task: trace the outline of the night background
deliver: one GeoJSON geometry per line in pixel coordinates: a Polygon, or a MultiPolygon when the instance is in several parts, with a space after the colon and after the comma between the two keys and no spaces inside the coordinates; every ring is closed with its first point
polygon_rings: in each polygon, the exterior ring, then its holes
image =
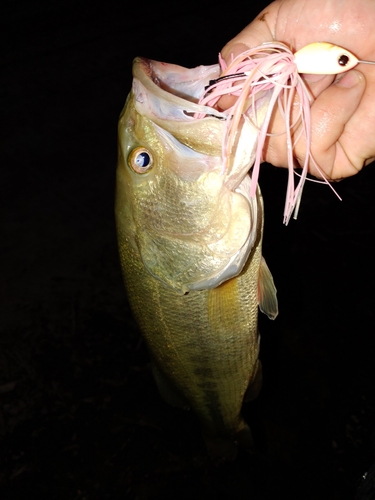
{"type": "Polygon", "coordinates": [[[216,468],[207,457],[195,415],[169,406],[160,398],[152,377],[150,360],[129,309],[120,271],[113,212],[117,145],[117,120],[131,86],[131,62],[136,55],[189,67],[216,63],[219,50],[269,2],[220,9],[217,2],[195,2],[170,4],[78,1],[2,1],[0,7],[1,115],[0,158],[1,175],[0,350],[0,499],[34,498],[55,500],[211,498],[315,500],[354,500],[362,479],[374,460],[371,438],[375,426],[374,245],[375,221],[375,169],[370,165],[360,174],[335,185],[342,201],[326,186],[307,182],[298,219],[284,227],[282,217],[287,178],[286,171],[263,164],[260,179],[265,205],[264,254],[277,286],[280,313],[274,323],[260,314],[261,354],[264,370],[264,385],[258,400],[244,406],[243,414],[252,428],[258,452],[255,456],[240,453],[235,462],[216,468]]]}

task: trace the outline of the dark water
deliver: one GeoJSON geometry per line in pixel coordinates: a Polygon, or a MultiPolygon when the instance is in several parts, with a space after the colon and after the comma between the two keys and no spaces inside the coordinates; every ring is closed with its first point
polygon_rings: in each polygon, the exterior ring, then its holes
{"type": "Polygon", "coordinates": [[[57,1],[53,2],[1,2],[1,69],[0,78],[2,131],[0,136],[1,196],[0,436],[0,498],[9,499],[27,498],[31,495],[54,500],[206,498],[210,497],[255,499],[354,500],[357,487],[372,463],[371,434],[375,423],[374,300],[375,171],[371,165],[364,172],[335,186],[344,200],[340,202],[326,186],[307,184],[298,220],[286,227],[281,224],[287,173],[264,165],[260,180],[266,209],[264,253],[278,288],[280,314],[275,322],[260,317],[265,385],[258,400],[243,409],[253,429],[259,454],[255,456],[239,455],[235,462],[217,469],[207,460],[195,415],[168,407],[159,397],[152,379],[149,359],[128,308],[117,255],[113,211],[117,119],[131,85],[131,61],[137,54],[186,66],[215,63],[219,49],[247,23],[265,4],[220,12],[215,2],[175,4],[172,11],[161,3],[133,5],[133,15],[124,2],[57,1]]]}

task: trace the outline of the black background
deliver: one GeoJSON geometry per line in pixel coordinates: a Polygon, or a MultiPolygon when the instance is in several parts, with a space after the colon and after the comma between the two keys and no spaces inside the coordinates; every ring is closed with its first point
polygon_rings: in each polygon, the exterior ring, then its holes
{"type": "Polygon", "coordinates": [[[216,63],[220,48],[252,19],[267,3],[226,5],[225,9],[216,2],[163,3],[90,2],[86,0],[16,1],[3,0],[0,7],[1,115],[0,155],[1,245],[0,272],[1,307],[0,326],[0,495],[1,499],[38,498],[73,500],[110,499],[228,498],[330,500],[353,499],[361,478],[372,462],[371,435],[375,423],[374,378],[374,267],[373,260],[375,171],[371,165],[355,177],[334,185],[342,198],[341,203],[327,186],[307,183],[298,220],[281,225],[287,171],[263,165],[260,180],[265,202],[265,230],[264,253],[278,288],[280,315],[274,322],[260,316],[264,385],[259,400],[244,407],[244,415],[252,426],[258,450],[254,457],[240,453],[236,461],[216,469],[207,459],[195,415],[167,406],[159,397],[151,375],[148,356],[129,310],[120,274],[113,214],[117,121],[131,84],[131,60],[138,55],[190,67],[216,63]]]}

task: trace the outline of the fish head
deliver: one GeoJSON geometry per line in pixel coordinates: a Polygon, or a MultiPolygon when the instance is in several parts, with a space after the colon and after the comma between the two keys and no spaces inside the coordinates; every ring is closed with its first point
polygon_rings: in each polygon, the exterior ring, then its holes
{"type": "Polygon", "coordinates": [[[223,169],[222,144],[226,116],[218,110],[197,103],[209,81],[219,76],[219,65],[201,66],[193,69],[137,58],[133,65],[133,84],[119,121],[119,154],[117,174],[116,213],[118,232],[138,254],[144,266],[151,275],[180,294],[195,290],[213,288],[230,278],[240,273],[253,246],[259,238],[259,216],[261,212],[260,194],[252,199],[249,195],[251,179],[248,174],[254,158],[258,128],[245,119],[239,132],[230,168],[223,169]],[[206,116],[198,119],[197,114],[206,116]]]}

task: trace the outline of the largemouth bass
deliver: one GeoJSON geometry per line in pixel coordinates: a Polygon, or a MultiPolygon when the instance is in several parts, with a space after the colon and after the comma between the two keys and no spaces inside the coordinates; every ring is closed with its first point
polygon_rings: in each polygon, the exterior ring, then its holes
{"type": "Polygon", "coordinates": [[[258,306],[272,319],[277,315],[276,292],[272,277],[261,254],[263,227],[263,203],[259,186],[254,197],[250,197],[251,179],[249,172],[254,160],[259,125],[264,118],[268,103],[267,95],[260,97],[256,104],[257,123],[245,118],[239,127],[230,161],[223,168],[222,143],[227,115],[213,108],[197,104],[210,80],[217,78],[220,72],[219,65],[197,67],[193,69],[137,58],[133,64],[133,85],[119,120],[119,151],[115,208],[120,258],[129,302],[151,355],[155,380],[163,398],[173,405],[192,408],[202,424],[204,438],[210,455],[216,460],[233,460],[239,446],[250,451],[253,447],[252,433],[240,413],[244,400],[255,398],[261,387],[261,363],[259,359],[258,306]]]}

